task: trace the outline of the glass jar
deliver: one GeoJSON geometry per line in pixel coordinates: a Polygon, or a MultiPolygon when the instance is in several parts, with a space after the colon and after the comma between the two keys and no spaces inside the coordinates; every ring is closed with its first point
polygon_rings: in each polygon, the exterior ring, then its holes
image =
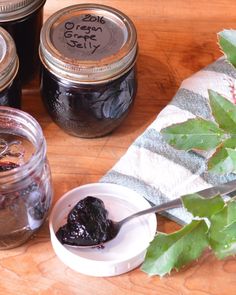
{"type": "Polygon", "coordinates": [[[137,88],[136,70],[137,46],[137,36],[135,27],[131,20],[123,13],[111,7],[93,4],[80,4],[64,8],[51,16],[44,24],[41,31],[39,55],[42,63],[41,82],[41,91],[44,103],[49,114],[58,126],[71,135],[88,138],[100,137],[109,133],[120,125],[129,112],[134,101],[137,88]]]}
{"type": "Polygon", "coordinates": [[[36,120],[28,114],[20,110],[2,106],[0,109],[0,249],[7,249],[16,247],[20,245],[30,238],[35,231],[42,225],[48,213],[52,199],[52,189],[50,169],[46,156],[46,143],[40,126],[36,120]]]}
{"type": "Polygon", "coordinates": [[[0,27],[0,106],[8,106],[18,108],[20,108],[21,104],[21,85],[20,85],[18,72],[19,66],[19,62],[18,57],[16,51],[15,44],[12,38],[7,31],[0,27]]]}
{"type": "Polygon", "coordinates": [[[33,78],[37,71],[39,63],[38,51],[40,31],[42,26],[43,18],[43,7],[46,1],[47,0],[0,0],[0,25],[4,28],[10,33],[13,38],[15,42],[20,62],[20,76],[23,83],[29,82],[33,78]]]}

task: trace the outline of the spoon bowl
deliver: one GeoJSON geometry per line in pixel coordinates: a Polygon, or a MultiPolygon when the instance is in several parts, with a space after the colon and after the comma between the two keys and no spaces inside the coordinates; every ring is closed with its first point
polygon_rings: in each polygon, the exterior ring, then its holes
{"type": "Polygon", "coordinates": [[[139,211],[119,221],[112,221],[111,219],[111,228],[110,228],[112,233],[107,240],[100,243],[85,245],[74,245],[66,244],[66,246],[70,247],[83,249],[90,248],[104,248],[106,244],[116,238],[120,232],[124,224],[134,219],[147,214],[153,213],[157,213],[170,209],[178,207],[180,207],[182,204],[181,200],[182,199],[178,198],[171,201],[158,205],[149,208],[144,210],[139,211]]]}

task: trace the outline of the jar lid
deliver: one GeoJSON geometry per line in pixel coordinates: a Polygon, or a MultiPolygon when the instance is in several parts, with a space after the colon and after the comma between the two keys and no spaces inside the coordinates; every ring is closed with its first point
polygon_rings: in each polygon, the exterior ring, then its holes
{"type": "Polygon", "coordinates": [[[46,0],[0,0],[0,20],[1,22],[5,22],[15,20],[24,17],[38,9],[40,6],[44,4],[46,0]]]}
{"type": "Polygon", "coordinates": [[[40,50],[40,58],[45,67],[51,72],[60,78],[75,82],[84,83],[99,83],[114,79],[128,71],[135,64],[137,53],[137,36],[135,27],[132,21],[123,13],[113,8],[104,5],[88,4],[81,4],[68,7],[58,11],[50,17],[44,24],[41,31],[40,50]]]}
{"type": "Polygon", "coordinates": [[[15,77],[18,71],[19,66],[19,62],[16,50],[15,44],[12,38],[8,32],[0,26],[0,91],[4,89],[8,86],[15,77]]]}

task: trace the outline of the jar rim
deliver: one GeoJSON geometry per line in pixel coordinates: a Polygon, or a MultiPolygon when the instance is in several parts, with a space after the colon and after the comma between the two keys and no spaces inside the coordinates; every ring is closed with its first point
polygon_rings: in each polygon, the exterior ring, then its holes
{"type": "MultiPolygon", "coordinates": [[[[46,157],[46,142],[43,133],[42,129],[36,119],[28,113],[21,110],[10,107],[4,106],[0,106],[0,122],[3,121],[8,124],[7,125],[10,130],[15,127],[15,132],[12,133],[15,135],[19,135],[25,137],[28,141],[32,143],[34,147],[34,151],[29,159],[24,163],[18,167],[12,169],[4,172],[0,172],[0,182],[9,182],[6,180],[17,182],[24,176],[26,177],[31,174],[33,170],[43,162],[42,160],[46,157]],[[20,131],[18,134],[16,130],[20,131]]],[[[1,133],[1,127],[0,129],[0,135],[1,133]]],[[[7,131],[4,129],[5,133],[7,131]]]]}
{"type": "Polygon", "coordinates": [[[43,5],[45,4],[46,0],[5,0],[0,1],[0,21],[2,22],[6,22],[16,20],[24,17],[30,14],[35,11],[43,5]]]}
{"type": "Polygon", "coordinates": [[[137,55],[137,33],[134,24],[128,16],[116,9],[105,5],[95,4],[77,4],[65,8],[58,11],[49,17],[44,24],[41,31],[39,53],[42,64],[51,72],[55,75],[69,81],[81,83],[99,83],[114,79],[126,72],[133,66],[136,61],[137,55]],[[73,29],[66,31],[66,24],[73,24],[73,29]],[[72,31],[72,37],[65,36],[65,32],[72,31]],[[92,46],[96,49],[96,45],[101,46],[95,54],[92,46]],[[76,44],[82,47],[69,48],[72,44],[76,44]],[[85,16],[89,15],[93,17],[85,21],[85,16]],[[68,40],[73,43],[68,44],[68,40]],[[84,41],[76,41],[81,39],[84,41]],[[94,26],[94,21],[97,20],[94,26]],[[87,37],[91,42],[86,39],[87,37]]]}

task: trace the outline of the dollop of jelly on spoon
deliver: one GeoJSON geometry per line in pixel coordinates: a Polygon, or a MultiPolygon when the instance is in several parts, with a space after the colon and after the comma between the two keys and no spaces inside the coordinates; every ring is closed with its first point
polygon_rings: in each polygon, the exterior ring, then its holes
{"type": "Polygon", "coordinates": [[[109,240],[113,239],[116,233],[113,223],[108,217],[108,212],[105,208],[103,201],[97,198],[91,196],[87,196],[87,197],[79,201],[72,209],[69,213],[67,217],[67,223],[59,228],[56,233],[57,238],[62,244],[66,244],[72,246],[98,246],[109,240]]]}

